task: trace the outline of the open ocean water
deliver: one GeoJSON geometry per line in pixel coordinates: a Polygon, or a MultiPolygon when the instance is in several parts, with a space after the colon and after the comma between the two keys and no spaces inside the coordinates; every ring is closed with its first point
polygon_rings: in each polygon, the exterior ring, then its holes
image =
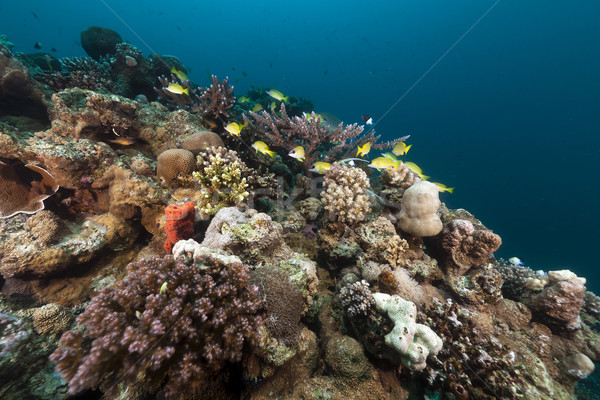
{"type": "Polygon", "coordinates": [[[32,0],[21,2],[0,3],[0,33],[8,36],[18,52],[35,52],[34,43],[42,42],[42,52],[56,47],[56,57],[86,56],[79,43],[80,32],[93,25],[111,28],[146,54],[154,53],[176,55],[188,69],[190,79],[201,85],[209,84],[209,75],[229,76],[238,97],[252,87],[275,88],[288,95],[312,99],[317,112],[325,111],[336,115],[347,123],[360,122],[361,114],[373,115],[377,132],[387,141],[410,133],[413,146],[406,159],[417,163],[431,179],[456,188],[454,194],[442,193],[440,198],[451,208],[466,208],[504,239],[496,257],[520,257],[531,269],[569,269],[588,279],[588,288],[600,294],[600,264],[598,257],[600,218],[600,22],[600,2],[588,0],[558,1],[473,0],[357,1],[226,1],[180,2],[92,0],[51,2],[32,0]]]}

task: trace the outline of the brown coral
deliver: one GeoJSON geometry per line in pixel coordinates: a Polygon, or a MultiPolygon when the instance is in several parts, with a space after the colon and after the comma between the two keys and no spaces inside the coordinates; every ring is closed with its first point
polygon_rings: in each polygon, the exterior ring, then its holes
{"type": "Polygon", "coordinates": [[[29,164],[23,166],[17,162],[9,164],[0,161],[0,218],[7,218],[19,213],[32,214],[43,209],[44,205],[43,201],[58,191],[58,185],[53,176],[44,169],[35,165],[29,164]],[[30,177],[25,168],[35,172],[42,176],[42,180],[34,180],[30,177]]]}
{"type": "Polygon", "coordinates": [[[177,177],[189,177],[195,169],[195,159],[194,155],[191,151],[183,149],[169,149],[160,154],[157,159],[157,176],[163,179],[169,186],[177,177]]]}
{"type": "Polygon", "coordinates": [[[441,204],[436,186],[430,182],[422,181],[414,184],[406,190],[402,198],[402,207],[398,221],[398,225],[403,231],[415,236],[424,237],[437,235],[442,229],[442,223],[436,212],[441,204]]]}
{"type": "Polygon", "coordinates": [[[502,242],[500,236],[480,225],[476,226],[468,220],[460,219],[456,219],[445,224],[444,228],[435,242],[441,251],[444,259],[446,260],[445,267],[454,270],[453,274],[458,276],[462,275],[472,267],[481,265],[491,260],[492,253],[498,249],[502,242]]]}
{"type": "Polygon", "coordinates": [[[338,221],[348,225],[352,225],[365,219],[367,213],[371,212],[370,201],[367,191],[370,187],[369,179],[366,174],[362,169],[334,163],[325,176],[324,186],[325,190],[321,193],[322,201],[330,221],[338,221]]]}
{"type": "Polygon", "coordinates": [[[209,147],[223,147],[224,145],[223,141],[219,135],[213,132],[209,131],[203,131],[194,133],[182,141],[181,148],[189,151],[196,155],[209,147]]]}

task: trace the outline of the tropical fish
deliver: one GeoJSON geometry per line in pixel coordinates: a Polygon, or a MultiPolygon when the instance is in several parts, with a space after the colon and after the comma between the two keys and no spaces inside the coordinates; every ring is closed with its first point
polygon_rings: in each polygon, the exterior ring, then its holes
{"type": "Polygon", "coordinates": [[[250,102],[250,98],[246,96],[242,96],[238,98],[238,101],[241,103],[248,103],[250,102]]]}
{"type": "Polygon", "coordinates": [[[168,91],[175,94],[185,94],[189,96],[189,89],[187,88],[183,88],[180,84],[176,83],[170,83],[166,89],[168,91]]]}
{"type": "Polygon", "coordinates": [[[240,136],[240,134],[242,130],[246,125],[245,123],[241,125],[236,122],[230,122],[230,123],[226,125],[224,129],[232,135],[235,136],[240,136]]]}
{"type": "Polygon", "coordinates": [[[137,311],[136,309],[135,314],[138,319],[141,319],[142,313],[138,310],[137,311]]]}
{"type": "Polygon", "coordinates": [[[378,157],[374,159],[373,159],[370,164],[368,164],[369,167],[379,169],[377,170],[392,168],[396,168],[400,165],[400,161],[394,161],[388,158],[384,157],[378,157]]]}
{"type": "Polygon", "coordinates": [[[392,151],[394,155],[399,156],[406,154],[412,146],[412,144],[408,146],[407,146],[405,142],[400,142],[393,146],[392,151]]]}
{"type": "Polygon", "coordinates": [[[357,151],[356,156],[365,156],[370,152],[371,148],[371,144],[372,143],[368,142],[361,147],[362,146],[357,146],[357,151]]]}
{"type": "Polygon", "coordinates": [[[314,163],[312,167],[309,171],[314,172],[321,174],[323,174],[332,168],[330,163],[319,161],[314,163]]]}
{"type": "Polygon", "coordinates": [[[159,292],[159,295],[165,295],[168,291],[168,285],[166,281],[161,285],[159,292]]]}
{"type": "Polygon", "coordinates": [[[288,154],[289,156],[297,159],[300,161],[304,161],[305,157],[305,151],[303,147],[304,146],[299,145],[291,150],[288,154]]]}
{"type": "Polygon", "coordinates": [[[119,138],[108,140],[109,143],[125,146],[131,145],[135,143],[135,139],[131,138],[119,137],[119,138]]]}
{"type": "Polygon", "coordinates": [[[270,109],[274,110],[275,108],[276,110],[276,103],[273,101],[270,105],[270,109]]]}
{"type": "Polygon", "coordinates": [[[439,192],[446,192],[453,193],[453,192],[455,188],[453,187],[449,188],[444,185],[444,184],[436,182],[432,182],[437,188],[439,192]]]}
{"type": "Polygon", "coordinates": [[[509,263],[513,265],[514,266],[520,266],[524,265],[523,261],[516,257],[512,257],[508,259],[509,263]]]}
{"type": "Polygon", "coordinates": [[[365,124],[367,125],[371,125],[373,124],[373,120],[371,116],[367,115],[362,115],[362,119],[365,124]]]}
{"type": "Polygon", "coordinates": [[[382,156],[386,158],[388,158],[393,161],[398,161],[396,155],[390,152],[387,152],[382,155],[382,156]]]}
{"type": "Polygon", "coordinates": [[[320,123],[325,121],[325,119],[321,114],[317,113],[309,113],[303,112],[304,117],[310,121],[313,117],[312,115],[314,114],[316,121],[320,123]]]}
{"type": "Polygon", "coordinates": [[[270,155],[272,158],[276,154],[274,151],[270,150],[268,146],[265,142],[261,141],[256,141],[252,146],[256,151],[261,153],[270,155]]]}
{"type": "Polygon", "coordinates": [[[210,129],[213,129],[217,127],[217,123],[215,121],[208,119],[204,119],[204,122],[208,125],[210,129]]]}
{"type": "Polygon", "coordinates": [[[430,177],[425,175],[422,172],[421,168],[414,163],[410,162],[404,162],[405,166],[420,177],[421,179],[426,180],[430,177]]]}
{"type": "Polygon", "coordinates": [[[252,109],[253,112],[257,112],[263,110],[262,104],[258,103],[257,104],[256,103],[252,109]]]}
{"type": "Polygon", "coordinates": [[[175,75],[182,81],[188,81],[189,79],[187,75],[182,71],[181,70],[177,70],[173,65],[170,72],[175,75]]]}
{"type": "Polygon", "coordinates": [[[271,97],[279,101],[286,102],[288,102],[288,96],[284,96],[284,94],[277,90],[273,89],[270,90],[266,92],[270,97],[271,97]]]}

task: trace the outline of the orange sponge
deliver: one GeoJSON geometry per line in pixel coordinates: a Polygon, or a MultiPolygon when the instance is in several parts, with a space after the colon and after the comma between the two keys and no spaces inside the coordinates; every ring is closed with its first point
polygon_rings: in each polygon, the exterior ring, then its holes
{"type": "Polygon", "coordinates": [[[167,253],[171,253],[174,244],[183,239],[188,239],[192,237],[194,233],[194,214],[195,204],[191,201],[182,205],[172,204],[168,205],[165,210],[166,217],[165,230],[167,237],[164,246],[164,248],[167,253]]]}

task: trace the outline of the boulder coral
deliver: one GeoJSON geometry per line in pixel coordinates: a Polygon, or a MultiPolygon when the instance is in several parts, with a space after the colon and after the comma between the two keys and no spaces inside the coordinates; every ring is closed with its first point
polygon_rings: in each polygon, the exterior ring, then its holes
{"type": "Polygon", "coordinates": [[[442,229],[442,223],[437,212],[441,204],[436,186],[430,182],[426,181],[422,181],[414,184],[404,192],[402,199],[402,207],[398,221],[398,226],[405,232],[418,237],[427,237],[437,235],[442,229]]]}
{"type": "Polygon", "coordinates": [[[195,159],[194,155],[191,151],[183,149],[169,149],[160,154],[157,159],[157,176],[163,179],[166,184],[169,185],[173,184],[177,178],[185,179],[190,177],[195,168],[195,159]]]}
{"type": "Polygon", "coordinates": [[[181,144],[181,148],[187,150],[191,152],[196,156],[202,151],[212,146],[217,147],[224,147],[223,141],[219,135],[213,132],[209,131],[199,131],[201,132],[196,132],[184,139],[181,144]]]}

